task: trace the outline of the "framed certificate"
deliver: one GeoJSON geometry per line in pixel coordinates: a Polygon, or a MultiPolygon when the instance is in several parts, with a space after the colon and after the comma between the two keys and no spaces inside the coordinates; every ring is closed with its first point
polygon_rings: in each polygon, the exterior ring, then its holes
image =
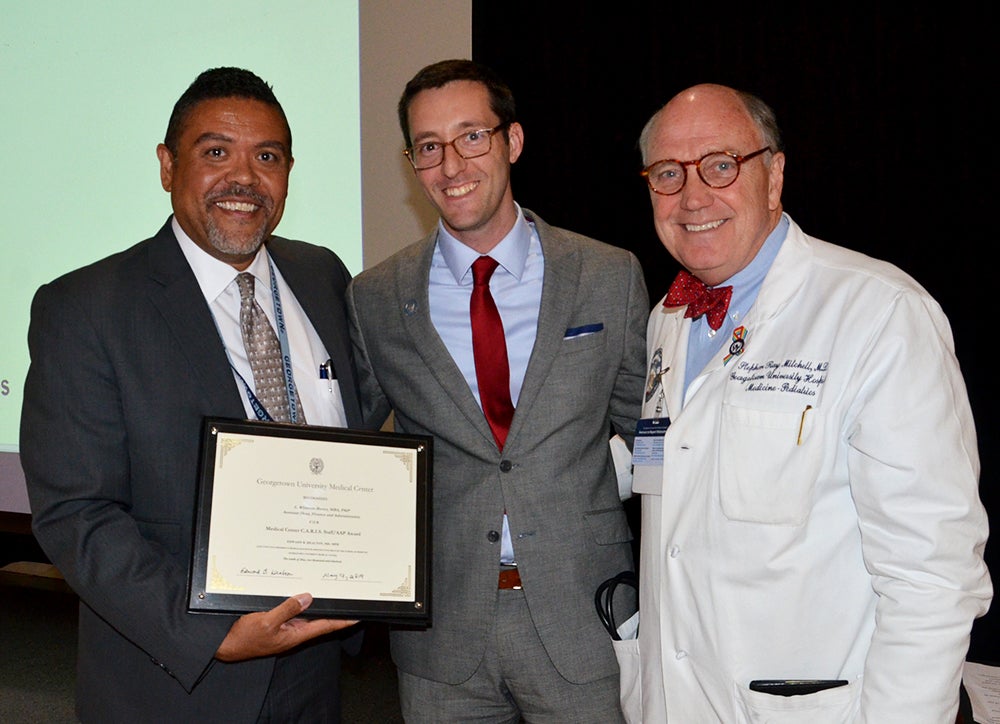
{"type": "Polygon", "coordinates": [[[236,613],[269,610],[290,596],[308,591],[315,600],[303,615],[416,624],[430,623],[430,500],[432,441],[431,437],[217,418],[206,418],[203,429],[200,478],[189,585],[189,612],[236,613]]]}

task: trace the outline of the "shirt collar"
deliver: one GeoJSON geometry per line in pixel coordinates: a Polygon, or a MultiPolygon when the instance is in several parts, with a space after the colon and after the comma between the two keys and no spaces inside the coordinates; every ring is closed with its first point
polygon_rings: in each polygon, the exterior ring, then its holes
{"type": "Polygon", "coordinates": [[[789,218],[783,213],[779,222],[768,236],[751,263],[718,286],[732,285],[733,293],[727,314],[735,320],[743,317],[756,298],[764,279],[780,249],[789,229],[789,218]]]}
{"type": "MultiPolygon", "coordinates": [[[[513,226],[507,234],[489,253],[506,271],[519,280],[523,274],[529,251],[532,234],[532,228],[526,219],[520,206],[516,205],[517,217],[513,226]]],[[[437,245],[446,264],[457,283],[471,284],[471,264],[482,255],[460,241],[448,232],[444,226],[443,222],[439,220],[438,224],[437,245]]]]}
{"type": "MultiPolygon", "coordinates": [[[[214,301],[234,280],[238,272],[230,265],[210,255],[195,243],[183,230],[174,217],[171,225],[181,249],[191,268],[206,299],[210,302],[214,301]]],[[[253,261],[246,271],[250,271],[259,282],[270,285],[270,275],[268,269],[266,247],[262,244],[253,261]]]]}

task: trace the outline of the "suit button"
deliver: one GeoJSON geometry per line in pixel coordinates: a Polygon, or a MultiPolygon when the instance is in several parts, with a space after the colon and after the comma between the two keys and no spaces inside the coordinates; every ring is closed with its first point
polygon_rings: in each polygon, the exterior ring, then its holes
{"type": "Polygon", "coordinates": [[[492,543],[495,543],[500,540],[500,533],[492,529],[487,535],[488,540],[492,543]]]}
{"type": "Polygon", "coordinates": [[[506,460],[501,461],[499,468],[503,472],[509,472],[513,467],[512,461],[506,460]]]}

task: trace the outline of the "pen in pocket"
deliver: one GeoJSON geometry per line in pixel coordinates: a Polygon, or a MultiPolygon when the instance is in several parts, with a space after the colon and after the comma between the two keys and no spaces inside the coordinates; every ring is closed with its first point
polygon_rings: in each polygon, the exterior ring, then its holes
{"type": "Polygon", "coordinates": [[[800,425],[798,431],[797,441],[796,445],[801,445],[802,440],[802,436],[806,414],[813,407],[810,405],[806,405],[802,413],[800,420],[800,425]]]}

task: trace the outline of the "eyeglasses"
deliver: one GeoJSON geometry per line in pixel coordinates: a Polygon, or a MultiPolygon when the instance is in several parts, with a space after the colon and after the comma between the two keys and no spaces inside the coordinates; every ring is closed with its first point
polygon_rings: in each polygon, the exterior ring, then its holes
{"type": "Polygon", "coordinates": [[[510,124],[502,123],[492,128],[484,128],[467,131],[448,142],[434,141],[427,141],[407,148],[403,151],[415,170],[426,170],[442,164],[444,160],[444,151],[446,146],[451,146],[462,159],[471,159],[485,155],[490,152],[493,134],[510,124]]]}
{"type": "Polygon", "coordinates": [[[701,180],[710,187],[718,189],[727,187],[734,183],[738,177],[743,163],[771,150],[769,146],[746,155],[739,155],[727,152],[713,152],[693,161],[681,161],[670,159],[659,160],[645,167],[639,174],[645,177],[651,190],[662,195],[673,195],[681,191],[685,184],[687,175],[686,166],[694,166],[701,180]]]}

